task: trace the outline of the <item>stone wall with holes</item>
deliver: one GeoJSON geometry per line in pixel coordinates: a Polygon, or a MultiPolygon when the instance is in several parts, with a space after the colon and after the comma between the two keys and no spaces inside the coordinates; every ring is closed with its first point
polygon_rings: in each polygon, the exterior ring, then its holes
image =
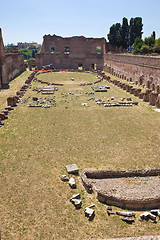
{"type": "Polygon", "coordinates": [[[91,68],[96,68],[99,70],[103,70],[104,66],[105,43],[106,42],[105,38],[86,38],[82,36],[71,37],[69,38],[64,38],[59,36],[53,35],[54,36],[49,35],[45,35],[43,38],[43,42],[41,50],[39,54],[36,54],[36,65],[39,69],[43,67],[41,66],[52,64],[53,67],[57,69],[78,69],[78,67],[82,67],[84,69],[88,70],[91,68]]]}
{"type": "Polygon", "coordinates": [[[123,76],[125,77],[123,78],[130,79],[134,82],[139,81],[139,78],[143,76],[144,82],[142,83],[146,84],[148,80],[150,83],[154,83],[156,85],[160,85],[160,57],[152,56],[146,56],[118,54],[105,54],[105,57],[104,70],[113,74],[117,76],[123,76]]]}

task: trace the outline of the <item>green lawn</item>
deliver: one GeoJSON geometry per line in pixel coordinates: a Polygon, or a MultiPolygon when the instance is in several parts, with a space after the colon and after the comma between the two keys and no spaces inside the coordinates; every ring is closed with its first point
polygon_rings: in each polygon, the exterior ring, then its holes
{"type": "MultiPolygon", "coordinates": [[[[61,182],[60,174],[66,174],[65,166],[72,163],[76,163],[81,171],[85,169],[108,169],[112,170],[125,169],[160,168],[160,113],[154,111],[153,107],[111,84],[104,82],[99,84],[112,86],[108,93],[98,93],[89,96],[84,93],[92,91],[90,86],[79,86],[80,83],[96,81],[95,75],[87,73],[62,73],[49,73],[37,76],[39,79],[57,83],[64,83],[54,95],[58,106],[49,108],[28,108],[27,103],[18,105],[10,115],[4,126],[0,128],[0,146],[1,206],[1,225],[2,239],[9,240],[26,240],[77,239],[105,238],[118,237],[127,237],[160,234],[160,221],[156,224],[149,222],[139,222],[138,217],[141,212],[137,212],[137,217],[135,223],[131,225],[123,222],[116,215],[108,217],[105,205],[97,201],[94,194],[88,194],[82,185],[80,176],[76,176],[77,190],[71,190],[67,183],[61,182]],[[139,106],[107,108],[97,105],[95,101],[86,101],[93,96],[106,100],[113,96],[119,100],[123,97],[130,97],[139,102],[139,106]],[[95,209],[96,215],[93,221],[89,222],[84,216],[84,208],[92,204],[96,205],[95,209]],[[82,197],[82,209],[78,210],[70,203],[69,199],[73,194],[79,192],[82,197]],[[81,103],[88,103],[90,107],[84,107],[81,103]],[[66,97],[61,94],[73,92],[66,97]],[[70,81],[73,76],[76,81],[70,81]]],[[[1,111],[5,107],[7,97],[15,94],[23,84],[31,72],[26,72],[11,82],[10,89],[0,91],[0,101],[1,111]]],[[[25,97],[38,97],[49,97],[28,89],[25,97]]],[[[43,85],[40,83],[32,82],[33,87],[43,85]]],[[[118,209],[113,206],[113,210],[118,209]]]]}

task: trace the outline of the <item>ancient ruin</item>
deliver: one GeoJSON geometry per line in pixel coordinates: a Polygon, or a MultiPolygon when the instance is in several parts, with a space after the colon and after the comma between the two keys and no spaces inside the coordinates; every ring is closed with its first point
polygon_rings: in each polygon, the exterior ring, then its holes
{"type": "Polygon", "coordinates": [[[49,35],[45,35],[43,38],[43,42],[42,47],[39,54],[36,54],[36,58],[35,62],[36,66],[40,69],[44,66],[49,65],[56,69],[85,69],[87,70],[92,69],[96,69],[103,70],[104,66],[105,43],[105,38],[86,38],[82,36],[78,36],[74,37],[66,38],[54,35],[53,36],[49,35]]]}
{"type": "Polygon", "coordinates": [[[159,173],[160,175],[160,169],[152,169],[148,170],[140,169],[141,170],[112,171],[106,170],[88,171],[83,171],[81,175],[82,182],[86,189],[89,193],[96,192],[98,200],[104,203],[111,205],[117,206],[123,208],[138,210],[154,209],[160,207],[160,196],[159,192],[160,180],[159,173]]]}
{"type": "Polygon", "coordinates": [[[13,79],[20,74],[25,70],[24,59],[23,57],[18,50],[14,49],[13,51],[11,50],[6,52],[4,46],[3,41],[1,27],[0,29],[0,88],[2,88],[7,87],[8,83],[13,79]]]}
{"type": "Polygon", "coordinates": [[[108,54],[106,52],[105,57],[104,70],[116,76],[126,80],[127,79],[132,79],[133,82],[138,84],[139,85],[145,84],[147,88],[154,87],[154,88],[158,85],[160,84],[160,58],[155,56],[134,55],[132,54],[118,54],[114,53],[108,54]]]}

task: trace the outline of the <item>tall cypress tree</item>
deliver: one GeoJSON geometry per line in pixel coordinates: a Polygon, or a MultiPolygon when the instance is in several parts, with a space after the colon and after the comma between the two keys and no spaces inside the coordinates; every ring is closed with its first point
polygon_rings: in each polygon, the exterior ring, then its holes
{"type": "Polygon", "coordinates": [[[128,40],[129,34],[129,30],[128,19],[124,17],[122,21],[122,34],[121,32],[122,36],[122,47],[126,49],[127,49],[127,48],[129,45],[129,38],[128,40]]]}
{"type": "Polygon", "coordinates": [[[113,47],[114,46],[120,47],[122,44],[122,31],[121,24],[119,23],[115,23],[117,24],[113,24],[110,28],[110,31],[108,35],[107,34],[110,43],[113,47]]]}
{"type": "Polygon", "coordinates": [[[137,37],[139,37],[141,40],[143,32],[142,31],[143,26],[142,22],[142,18],[140,17],[135,17],[137,18],[132,18],[130,19],[129,34],[129,45],[131,46],[134,42],[137,37]]]}
{"type": "Polygon", "coordinates": [[[130,19],[130,23],[128,26],[128,19],[124,17],[122,21],[122,27],[120,23],[113,24],[110,28],[110,31],[108,35],[107,35],[110,43],[113,47],[114,46],[120,47],[121,46],[126,49],[129,47],[127,46],[132,46],[134,42],[137,37],[142,38],[142,27],[143,29],[142,18],[140,17],[132,18],[130,19]]]}

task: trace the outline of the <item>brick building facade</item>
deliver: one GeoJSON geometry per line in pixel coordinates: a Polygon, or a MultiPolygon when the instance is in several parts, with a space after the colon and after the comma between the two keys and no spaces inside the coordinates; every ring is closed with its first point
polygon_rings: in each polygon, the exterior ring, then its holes
{"type": "Polygon", "coordinates": [[[36,54],[36,64],[38,68],[42,68],[42,66],[52,64],[54,68],[59,69],[77,69],[80,67],[84,69],[88,70],[91,68],[95,68],[99,70],[103,70],[104,66],[105,43],[106,42],[105,38],[86,38],[82,36],[66,38],[54,35],[53,36],[49,35],[45,35],[43,38],[43,42],[41,50],[39,54],[36,54]]]}

